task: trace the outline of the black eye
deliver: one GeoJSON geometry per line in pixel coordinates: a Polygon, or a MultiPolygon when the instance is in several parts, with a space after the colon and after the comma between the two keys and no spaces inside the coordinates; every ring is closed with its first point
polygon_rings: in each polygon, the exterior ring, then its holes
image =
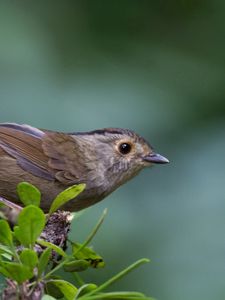
{"type": "Polygon", "coordinates": [[[120,153],[125,155],[126,154],[130,153],[131,149],[131,145],[128,143],[122,143],[119,145],[119,149],[120,153]]]}

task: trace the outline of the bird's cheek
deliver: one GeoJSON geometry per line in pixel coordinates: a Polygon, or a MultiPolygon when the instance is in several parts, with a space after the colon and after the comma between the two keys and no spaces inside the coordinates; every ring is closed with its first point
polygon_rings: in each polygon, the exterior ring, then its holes
{"type": "Polygon", "coordinates": [[[122,161],[121,159],[118,165],[119,171],[122,172],[123,172],[129,169],[130,162],[126,159],[123,159],[122,161]]]}
{"type": "Polygon", "coordinates": [[[141,158],[140,157],[139,163],[141,167],[142,165],[142,168],[149,167],[151,167],[153,164],[150,162],[146,161],[141,158]]]}
{"type": "Polygon", "coordinates": [[[142,162],[143,167],[151,167],[153,164],[149,162],[143,161],[142,162]]]}

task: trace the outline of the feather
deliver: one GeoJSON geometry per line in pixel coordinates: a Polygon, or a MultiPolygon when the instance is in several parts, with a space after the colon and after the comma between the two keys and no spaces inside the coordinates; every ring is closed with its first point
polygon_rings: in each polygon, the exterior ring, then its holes
{"type": "Polygon", "coordinates": [[[83,154],[80,150],[79,146],[77,142],[74,138],[67,134],[63,133],[57,133],[50,132],[45,135],[43,139],[43,143],[42,147],[44,152],[49,159],[48,162],[49,166],[55,171],[55,175],[56,179],[64,184],[69,184],[78,183],[81,179],[82,174],[85,174],[85,171],[83,167],[83,160],[82,158],[83,154]],[[81,168],[83,172],[80,172],[81,168]]]}
{"type": "Polygon", "coordinates": [[[12,123],[0,124],[0,148],[17,160],[17,163],[26,171],[36,176],[49,180],[57,180],[62,183],[68,185],[78,182],[82,174],[84,174],[85,168],[83,168],[82,159],[83,152],[80,149],[76,139],[68,134],[48,131],[43,131],[27,125],[19,125],[12,123]]]}
{"type": "Polygon", "coordinates": [[[16,159],[18,164],[25,170],[31,173],[36,176],[44,178],[48,180],[54,180],[54,174],[50,170],[48,163],[48,158],[43,152],[42,145],[42,141],[39,136],[37,137],[33,134],[28,133],[26,126],[26,130],[22,130],[22,127],[19,127],[19,129],[14,129],[18,127],[13,124],[8,125],[4,124],[0,126],[0,147],[8,154],[16,159]]]}

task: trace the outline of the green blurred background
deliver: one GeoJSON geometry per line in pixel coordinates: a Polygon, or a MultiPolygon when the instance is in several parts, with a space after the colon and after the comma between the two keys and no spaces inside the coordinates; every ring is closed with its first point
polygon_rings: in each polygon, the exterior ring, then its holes
{"type": "Polygon", "coordinates": [[[93,243],[96,249],[105,258],[107,266],[102,270],[90,272],[87,278],[91,281],[101,282],[140,257],[149,257],[151,262],[118,283],[114,288],[140,290],[160,300],[225,300],[225,88],[225,2],[221,0],[117,1],[106,1],[0,1],[0,120],[31,124],[38,127],[67,131],[82,131],[111,126],[133,129],[150,141],[158,152],[168,157],[172,164],[143,171],[139,176],[118,190],[101,203],[91,208],[76,222],[71,235],[81,241],[88,234],[105,206],[109,209],[107,219],[93,243]]]}

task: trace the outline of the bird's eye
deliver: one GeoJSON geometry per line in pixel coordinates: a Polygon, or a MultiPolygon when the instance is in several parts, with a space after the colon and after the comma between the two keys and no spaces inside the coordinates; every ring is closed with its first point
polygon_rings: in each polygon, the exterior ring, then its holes
{"type": "Polygon", "coordinates": [[[119,146],[119,150],[121,154],[125,155],[129,153],[130,153],[132,147],[131,146],[129,143],[121,143],[119,146]]]}

